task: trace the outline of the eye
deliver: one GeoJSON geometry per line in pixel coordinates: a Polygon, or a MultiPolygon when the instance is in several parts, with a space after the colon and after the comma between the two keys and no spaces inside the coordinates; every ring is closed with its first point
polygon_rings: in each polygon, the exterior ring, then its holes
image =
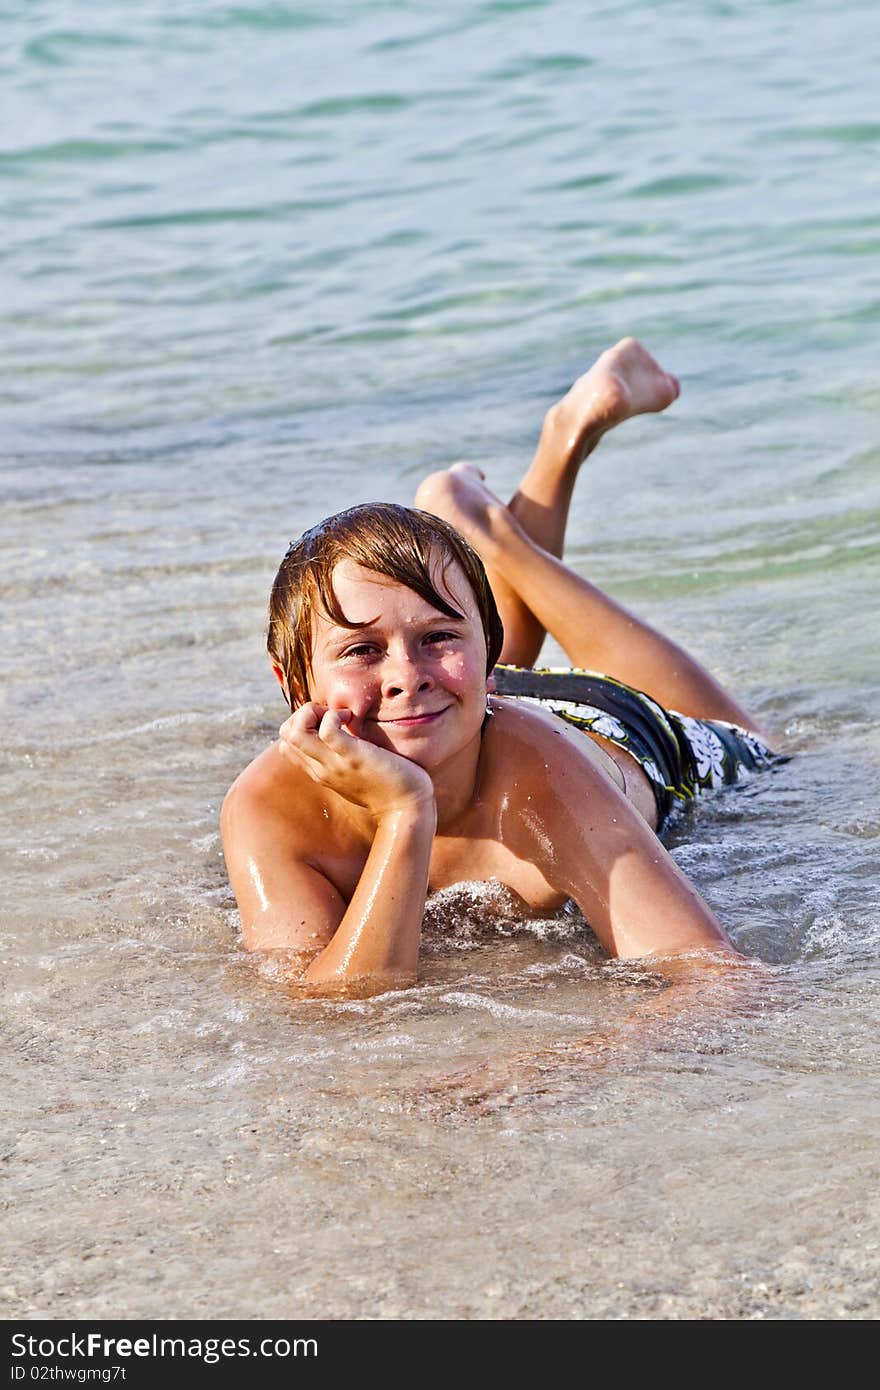
{"type": "Polygon", "coordinates": [[[342,653],[343,659],[368,657],[376,653],[378,649],[375,644],[367,643],[360,643],[348,648],[342,653]]]}
{"type": "Polygon", "coordinates": [[[436,644],[456,640],[460,635],[449,631],[439,630],[441,631],[431,632],[426,636],[425,641],[432,644],[436,644]]]}

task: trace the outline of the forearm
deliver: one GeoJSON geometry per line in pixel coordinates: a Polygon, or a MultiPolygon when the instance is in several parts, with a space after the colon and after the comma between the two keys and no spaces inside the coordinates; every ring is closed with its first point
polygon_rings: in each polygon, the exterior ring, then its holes
{"type": "Polygon", "coordinates": [[[606,870],[607,896],[604,912],[612,955],[626,958],[708,951],[735,954],[734,949],[716,916],[691,882],[658,844],[625,852],[606,870]]]}
{"type": "Polygon", "coordinates": [[[436,816],[435,804],[427,801],[411,808],[396,810],[380,820],[355,893],[330,943],[309,965],[304,979],[315,983],[338,984],[372,981],[379,985],[412,982],[417,976],[421,929],[436,816]]]}

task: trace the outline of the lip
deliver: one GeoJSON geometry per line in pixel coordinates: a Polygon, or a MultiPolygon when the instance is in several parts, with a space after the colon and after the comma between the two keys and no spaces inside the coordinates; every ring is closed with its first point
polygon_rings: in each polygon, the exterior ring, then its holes
{"type": "Polygon", "coordinates": [[[381,726],[402,728],[409,727],[423,727],[431,724],[441,717],[447,710],[449,705],[439,710],[435,711],[383,720],[375,720],[381,726]]]}

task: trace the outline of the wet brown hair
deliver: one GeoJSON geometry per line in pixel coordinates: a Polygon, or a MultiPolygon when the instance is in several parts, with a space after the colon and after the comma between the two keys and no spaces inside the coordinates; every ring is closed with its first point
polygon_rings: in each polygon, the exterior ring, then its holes
{"type": "Polygon", "coordinates": [[[406,586],[448,617],[462,616],[437,588],[431,575],[439,557],[442,579],[453,562],[458,562],[466,576],[480,614],[487,647],[487,676],[499,658],[504,631],[482,562],[471,546],[450,524],[426,512],[389,503],[371,503],[352,507],[320,522],[291,544],[274,580],[270,597],[267,648],[273,663],[285,673],[292,708],[307,701],[311,668],[313,616],[321,612],[340,626],[355,630],[364,625],[347,620],[332,588],[332,573],[343,558],[406,586]]]}

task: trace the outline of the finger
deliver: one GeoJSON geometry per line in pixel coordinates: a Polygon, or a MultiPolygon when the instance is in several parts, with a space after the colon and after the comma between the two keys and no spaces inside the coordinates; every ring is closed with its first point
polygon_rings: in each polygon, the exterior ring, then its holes
{"type": "Polygon", "coordinates": [[[324,784],[339,756],[337,749],[329,747],[318,735],[315,730],[306,734],[297,734],[295,730],[278,739],[276,746],[289,763],[300,771],[304,771],[313,781],[324,784]]]}
{"type": "Polygon", "coordinates": [[[359,713],[350,707],[343,707],[328,711],[339,717],[341,723],[342,731],[356,738],[362,738],[365,721],[365,713],[359,713]]]}
{"type": "Polygon", "coordinates": [[[351,744],[343,744],[339,741],[344,738],[351,739],[355,737],[347,727],[354,717],[351,710],[329,710],[324,714],[318,729],[318,738],[329,747],[336,749],[344,749],[348,752],[351,744]]]}
{"type": "Polygon", "coordinates": [[[282,725],[279,731],[280,738],[296,738],[310,734],[316,734],[322,718],[326,710],[325,706],[313,702],[309,702],[297,708],[282,725]]]}
{"type": "Polygon", "coordinates": [[[305,754],[294,744],[288,739],[280,736],[274,745],[281,756],[294,766],[301,769],[306,765],[307,760],[305,754]]]}
{"type": "Polygon", "coordinates": [[[336,711],[340,716],[342,720],[342,731],[351,737],[357,739],[363,738],[364,724],[364,717],[349,709],[336,711]]]}
{"type": "Polygon", "coordinates": [[[326,711],[326,707],[311,702],[296,710],[281,726],[277,746],[279,750],[294,766],[305,769],[313,776],[312,770],[315,759],[320,763],[324,750],[317,735],[320,721],[326,711]]]}

